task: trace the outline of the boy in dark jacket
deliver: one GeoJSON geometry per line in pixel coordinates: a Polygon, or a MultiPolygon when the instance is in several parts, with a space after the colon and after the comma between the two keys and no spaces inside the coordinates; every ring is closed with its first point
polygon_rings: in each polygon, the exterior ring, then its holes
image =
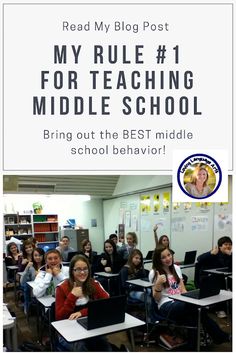
{"type": "MultiPolygon", "coordinates": [[[[226,267],[230,271],[232,271],[232,242],[231,237],[225,236],[218,239],[217,246],[210,251],[205,253],[201,255],[197,258],[197,263],[195,269],[195,283],[196,287],[199,287],[200,278],[204,275],[204,270],[209,269],[221,268],[226,267]]],[[[221,289],[226,289],[225,279],[223,275],[220,277],[221,289]]],[[[217,316],[220,318],[226,317],[226,313],[222,310],[217,312],[217,316]]]]}

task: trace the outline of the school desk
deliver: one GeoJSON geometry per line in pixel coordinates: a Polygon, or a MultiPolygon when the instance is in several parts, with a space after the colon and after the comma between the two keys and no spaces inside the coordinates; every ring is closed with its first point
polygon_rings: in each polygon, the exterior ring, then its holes
{"type": "Polygon", "coordinates": [[[106,278],[108,282],[108,291],[110,294],[110,279],[116,277],[120,276],[119,275],[118,273],[111,273],[107,272],[103,271],[105,272],[101,271],[103,272],[95,272],[95,275],[99,277],[106,278]]]}
{"type": "Polygon", "coordinates": [[[198,307],[198,311],[197,330],[197,351],[200,351],[200,338],[201,318],[201,312],[202,308],[206,307],[226,301],[232,300],[232,292],[224,290],[221,290],[219,294],[217,295],[202,299],[196,299],[181,295],[182,294],[169,295],[168,297],[175,300],[184,302],[198,307]]]}
{"type": "Polygon", "coordinates": [[[148,293],[148,288],[150,288],[154,285],[151,282],[140,279],[134,279],[132,280],[127,280],[126,282],[131,284],[134,285],[138,286],[142,288],[144,292],[144,296],[145,312],[146,330],[147,336],[148,338],[148,305],[147,301],[148,293]]]}
{"type": "Polygon", "coordinates": [[[3,304],[3,328],[6,334],[6,345],[8,350],[16,352],[17,350],[17,335],[16,322],[16,318],[11,316],[6,304],[3,304]]]}
{"type": "Polygon", "coordinates": [[[97,329],[87,330],[76,321],[78,320],[65,320],[55,321],[51,323],[54,328],[67,342],[72,343],[81,340],[98,336],[105,335],[121,331],[130,330],[131,342],[132,350],[135,351],[135,346],[133,334],[132,329],[140,326],[145,325],[145,322],[138,319],[126,313],[125,316],[125,321],[122,323],[102,327],[97,329]]]}
{"type": "Polygon", "coordinates": [[[14,293],[15,303],[16,301],[16,286],[17,288],[16,274],[19,268],[17,267],[19,266],[14,265],[10,265],[12,266],[6,266],[7,270],[13,270],[14,272],[14,293]]]}

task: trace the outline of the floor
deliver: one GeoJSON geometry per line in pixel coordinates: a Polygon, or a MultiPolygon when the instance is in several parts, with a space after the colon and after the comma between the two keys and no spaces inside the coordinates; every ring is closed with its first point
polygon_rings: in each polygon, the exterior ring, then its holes
{"type": "MultiPolygon", "coordinates": [[[[8,304],[9,309],[15,313],[17,320],[18,342],[19,347],[24,341],[31,342],[37,344],[38,351],[49,351],[50,347],[48,344],[48,337],[43,337],[44,345],[39,343],[38,340],[36,326],[36,314],[31,315],[28,322],[23,311],[23,307],[18,304],[16,306],[14,299],[14,293],[13,288],[9,288],[7,292],[5,292],[3,298],[4,302],[8,304]]],[[[154,341],[150,342],[149,346],[143,342],[145,327],[144,325],[143,329],[139,329],[134,331],[135,344],[136,344],[135,349],[136,352],[163,352],[167,350],[161,347],[154,341]]],[[[109,341],[114,344],[118,347],[123,343],[130,351],[131,349],[129,338],[126,332],[122,332],[107,336],[109,341]]],[[[232,352],[232,347],[231,343],[224,343],[226,344],[216,345],[212,344],[206,348],[203,347],[202,350],[216,352],[232,352]]],[[[227,319],[220,319],[216,318],[215,314],[211,314],[217,321],[221,328],[226,332],[230,332],[231,327],[227,325],[227,319]]],[[[183,347],[178,349],[175,349],[175,351],[183,351],[183,347]]],[[[152,339],[156,338],[154,332],[154,338],[152,335],[152,339]]]]}

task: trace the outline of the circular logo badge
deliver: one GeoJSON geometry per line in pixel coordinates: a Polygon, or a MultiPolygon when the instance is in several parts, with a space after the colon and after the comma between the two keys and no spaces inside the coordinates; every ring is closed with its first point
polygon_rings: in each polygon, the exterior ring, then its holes
{"type": "Polygon", "coordinates": [[[208,155],[200,153],[191,155],[184,159],[180,165],[177,172],[177,179],[179,186],[184,193],[188,196],[195,199],[204,199],[213,195],[219,188],[221,184],[222,180],[222,173],[221,169],[219,165],[215,159],[208,155]]]}

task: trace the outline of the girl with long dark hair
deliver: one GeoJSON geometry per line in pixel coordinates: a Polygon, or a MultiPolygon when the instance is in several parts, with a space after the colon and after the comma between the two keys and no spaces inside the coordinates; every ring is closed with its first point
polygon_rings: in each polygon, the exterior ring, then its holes
{"type": "MultiPolygon", "coordinates": [[[[109,294],[104,289],[99,282],[92,278],[90,266],[88,259],[82,255],[76,255],[71,259],[69,270],[69,277],[56,287],[56,301],[55,308],[56,320],[60,320],[64,319],[75,320],[83,316],[87,316],[87,305],[89,301],[102,298],[108,298],[109,294]]],[[[84,340],[81,340],[74,344],[69,344],[61,337],[59,337],[59,341],[67,350],[72,351],[111,351],[111,347],[105,337],[101,336],[84,340]]]]}

